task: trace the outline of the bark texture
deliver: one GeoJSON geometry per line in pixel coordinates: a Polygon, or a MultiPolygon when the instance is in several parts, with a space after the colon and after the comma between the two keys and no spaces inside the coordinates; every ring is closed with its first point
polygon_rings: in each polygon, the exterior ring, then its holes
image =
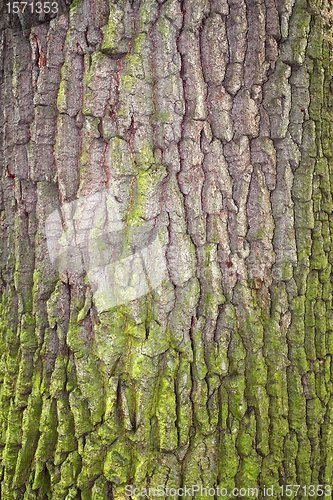
{"type": "Polygon", "coordinates": [[[1,249],[0,475],[2,500],[124,499],[126,484],[145,487],[193,485],[249,488],[274,485],[274,498],[280,498],[279,484],[331,484],[333,471],[333,316],[331,266],[333,262],[332,168],[333,156],[333,113],[332,64],[321,0],[109,0],[75,0],[67,14],[25,30],[12,29],[10,16],[3,16],[0,47],[1,249]],[[150,248],[154,240],[160,259],[139,294],[140,265],[133,256],[133,248],[150,248]],[[109,301],[90,266],[109,266],[111,279],[128,284],[109,301]],[[93,225],[81,231],[81,243],[70,239],[84,218],[86,204],[94,211],[93,225]],[[46,238],[49,227],[68,244],[61,257],[57,239],[46,238]],[[107,235],[117,228],[121,244],[112,246],[107,235]]]}

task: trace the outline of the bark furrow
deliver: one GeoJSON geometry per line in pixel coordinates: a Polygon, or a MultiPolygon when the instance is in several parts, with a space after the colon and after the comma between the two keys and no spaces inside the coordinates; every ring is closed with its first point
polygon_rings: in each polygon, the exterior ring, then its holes
{"type": "MultiPolygon", "coordinates": [[[[330,485],[333,478],[333,307],[332,302],[333,226],[332,177],[333,143],[332,8],[330,0],[76,0],[54,19],[19,29],[19,22],[6,13],[1,21],[0,152],[0,298],[0,489],[2,500],[127,499],[128,485],[141,489],[186,487],[225,488],[229,492],[216,498],[236,498],[233,488],[257,491],[257,498],[264,498],[263,486],[274,488],[273,498],[280,499],[282,485],[330,485]]],[[[297,497],[309,498],[301,488],[297,497]]]]}

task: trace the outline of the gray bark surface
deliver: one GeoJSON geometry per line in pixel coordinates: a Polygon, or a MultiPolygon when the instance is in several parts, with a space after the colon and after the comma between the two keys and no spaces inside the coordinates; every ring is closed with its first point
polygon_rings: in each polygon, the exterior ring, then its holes
{"type": "MultiPolygon", "coordinates": [[[[215,498],[234,498],[233,488],[257,489],[259,498],[264,498],[263,486],[275,488],[272,498],[282,499],[280,485],[332,485],[333,451],[333,389],[332,220],[333,94],[330,30],[332,7],[330,2],[295,0],[76,0],[53,19],[37,23],[35,19],[4,14],[1,21],[0,152],[0,482],[1,500],[126,499],[126,484],[141,488],[198,486],[227,489],[228,493],[215,498]]],[[[296,498],[321,498],[301,488],[296,498]]]]}

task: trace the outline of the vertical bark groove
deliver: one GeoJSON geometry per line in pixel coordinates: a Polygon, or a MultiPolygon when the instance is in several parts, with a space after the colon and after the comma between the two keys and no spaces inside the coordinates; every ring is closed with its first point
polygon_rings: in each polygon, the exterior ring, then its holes
{"type": "MultiPolygon", "coordinates": [[[[257,498],[264,498],[263,485],[274,488],[274,498],[282,498],[280,485],[332,484],[333,422],[332,358],[333,354],[332,259],[332,64],[327,1],[285,0],[76,0],[54,20],[23,29],[6,14],[1,22],[0,151],[1,188],[0,321],[0,489],[2,499],[125,499],[126,484],[138,488],[176,488],[193,485],[228,489],[223,498],[234,498],[233,488],[258,490],[257,498]]],[[[307,498],[302,488],[298,496],[307,498]]]]}

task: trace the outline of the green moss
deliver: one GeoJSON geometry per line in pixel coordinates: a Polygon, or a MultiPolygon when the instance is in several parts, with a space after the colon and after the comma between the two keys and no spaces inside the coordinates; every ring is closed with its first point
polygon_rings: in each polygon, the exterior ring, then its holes
{"type": "Polygon", "coordinates": [[[85,434],[93,430],[93,426],[90,420],[90,413],[87,402],[84,399],[79,389],[75,388],[69,395],[69,401],[70,407],[74,420],[75,431],[75,435],[78,439],[85,434]]]}
{"type": "Polygon", "coordinates": [[[306,355],[308,360],[314,360],[316,359],[315,338],[315,327],[313,326],[307,326],[305,330],[305,349],[306,355]]]}
{"type": "Polygon", "coordinates": [[[255,241],[258,240],[262,240],[265,238],[266,234],[266,229],[264,228],[259,228],[258,230],[251,232],[251,239],[255,241]]]}
{"type": "MultiPolygon", "coordinates": [[[[84,115],[90,115],[92,114],[92,110],[87,103],[88,101],[88,104],[91,99],[92,95],[92,91],[90,90],[86,90],[84,93],[84,101],[82,111],[84,115]]],[[[83,155],[81,155],[81,162],[85,164],[87,157],[85,156],[86,152],[83,152],[83,155]]]]}
{"type": "Polygon", "coordinates": [[[238,440],[238,451],[241,455],[246,456],[250,455],[252,449],[253,443],[253,437],[247,433],[243,431],[239,433],[238,440]]]}
{"type": "Polygon", "coordinates": [[[13,400],[15,393],[15,381],[17,377],[18,366],[17,359],[11,357],[7,355],[5,363],[5,375],[3,383],[1,392],[3,409],[3,427],[2,431],[4,432],[8,423],[7,418],[8,404],[13,400]]]}
{"type": "Polygon", "coordinates": [[[130,53],[125,56],[124,61],[124,70],[127,76],[132,77],[136,79],[144,79],[145,75],[144,73],[143,62],[142,57],[138,54],[134,53],[130,53]]]}
{"type": "Polygon", "coordinates": [[[151,19],[151,14],[153,9],[152,9],[155,4],[154,0],[145,0],[140,3],[139,20],[139,22],[138,31],[141,32],[145,30],[147,24],[151,19]]]}
{"type": "Polygon", "coordinates": [[[333,145],[332,141],[333,131],[333,125],[330,118],[329,120],[325,119],[322,120],[322,142],[323,152],[325,156],[329,159],[333,158],[333,145]]]}
{"type": "Polygon", "coordinates": [[[135,175],[137,171],[130,149],[127,142],[117,137],[110,139],[109,146],[107,154],[113,172],[117,175],[135,175]]]}
{"type": "Polygon", "coordinates": [[[232,375],[226,383],[226,388],[228,392],[229,396],[229,410],[235,419],[240,420],[242,419],[247,409],[247,402],[244,394],[246,387],[245,379],[244,375],[232,375]]]}
{"type": "MultiPolygon", "coordinates": [[[[247,369],[246,371],[247,387],[247,392],[249,399],[249,401],[257,399],[257,391],[259,390],[258,386],[262,386],[261,387],[260,391],[266,385],[267,379],[267,368],[265,364],[265,360],[262,354],[261,350],[254,354],[255,355],[248,354],[246,360],[246,365],[247,369]]],[[[264,397],[263,393],[260,397],[264,397]]]]}
{"type": "Polygon", "coordinates": [[[52,373],[50,384],[50,395],[55,398],[61,397],[62,392],[65,388],[67,376],[66,369],[67,364],[68,360],[59,354],[56,359],[54,369],[52,373]]]}
{"type": "Polygon", "coordinates": [[[22,437],[22,412],[15,407],[12,400],[9,407],[8,418],[6,433],[6,442],[2,457],[4,466],[10,476],[14,475],[17,459],[18,453],[21,445],[22,437]]]}
{"type": "Polygon", "coordinates": [[[37,339],[35,333],[35,317],[29,312],[24,314],[21,318],[20,339],[20,344],[21,350],[32,352],[36,351],[37,345],[37,339]]]}
{"type": "Polygon", "coordinates": [[[170,37],[170,22],[165,16],[161,16],[158,21],[157,25],[162,35],[163,42],[167,45],[169,41],[170,37]]]}
{"type": "Polygon", "coordinates": [[[12,77],[12,90],[15,97],[17,97],[17,76],[18,69],[17,64],[17,60],[15,57],[13,62],[12,77]]]}
{"type": "Polygon", "coordinates": [[[305,303],[305,296],[301,296],[293,299],[291,303],[292,317],[292,324],[289,330],[288,335],[288,339],[290,343],[295,345],[298,347],[302,347],[304,338],[304,325],[305,303]]]}
{"type": "Polygon", "coordinates": [[[15,404],[19,407],[25,407],[27,403],[28,397],[30,393],[32,388],[32,383],[33,365],[32,355],[28,355],[23,357],[20,362],[18,375],[16,383],[15,404]]]}
{"type": "Polygon", "coordinates": [[[153,361],[148,357],[139,353],[132,352],[129,356],[128,359],[129,373],[132,379],[137,380],[149,378],[151,374],[155,372],[153,361]]]}
{"type": "Polygon", "coordinates": [[[117,115],[119,118],[127,116],[127,110],[125,106],[124,106],[120,108],[117,115]]]}
{"type": "Polygon", "coordinates": [[[92,489],[92,493],[91,500],[104,500],[107,498],[108,490],[108,485],[106,480],[104,476],[100,476],[95,482],[92,489]]]}
{"type": "Polygon", "coordinates": [[[301,65],[304,61],[307,44],[307,39],[310,28],[310,24],[311,16],[308,11],[305,0],[299,0],[295,5],[292,11],[289,29],[289,37],[282,47],[283,47],[282,56],[282,60],[294,65],[301,65]]]}
{"type": "Polygon", "coordinates": [[[27,409],[24,413],[22,425],[22,445],[18,455],[14,479],[13,482],[16,488],[22,486],[28,478],[29,476],[31,464],[37,445],[39,434],[38,424],[42,407],[40,395],[34,394],[30,396],[27,409]]]}
{"type": "Polygon", "coordinates": [[[308,275],[307,282],[306,296],[308,300],[312,300],[317,298],[318,293],[318,284],[319,286],[318,272],[314,271],[310,271],[308,275]]]}
{"type": "Polygon", "coordinates": [[[57,105],[58,111],[63,114],[66,110],[67,106],[67,93],[68,91],[67,86],[67,82],[65,79],[61,79],[57,99],[57,105]]]}
{"type": "Polygon", "coordinates": [[[222,292],[222,287],[220,277],[220,270],[216,262],[216,245],[212,244],[206,244],[197,251],[199,262],[199,268],[200,270],[198,275],[201,283],[201,294],[202,294],[199,307],[199,314],[203,314],[204,316],[212,318],[216,321],[218,314],[218,307],[225,302],[225,298],[222,292]]]}
{"type": "Polygon", "coordinates": [[[110,2],[110,12],[109,17],[108,24],[102,28],[103,34],[104,35],[102,44],[101,49],[113,52],[117,52],[118,38],[118,33],[124,14],[121,8],[114,4],[110,2]]]}
{"type": "MultiPolygon", "coordinates": [[[[182,447],[188,444],[190,429],[192,422],[192,404],[190,397],[192,386],[190,362],[181,356],[180,360],[180,364],[177,375],[177,380],[176,385],[178,405],[177,422],[178,435],[179,439],[178,446],[182,447]]],[[[216,413],[218,416],[218,411],[216,413]]]]}
{"type": "Polygon", "coordinates": [[[257,430],[257,444],[256,449],[263,455],[268,455],[270,451],[269,444],[269,434],[268,430],[270,421],[269,414],[269,398],[264,387],[258,387],[256,396],[255,409],[256,407],[257,430]]]}
{"type": "Polygon", "coordinates": [[[311,258],[311,265],[312,269],[323,270],[327,268],[328,266],[328,261],[326,253],[324,251],[322,238],[320,237],[321,238],[316,238],[313,240],[311,258]]]}
{"type": "Polygon", "coordinates": [[[144,170],[148,170],[154,166],[155,165],[155,161],[153,149],[150,143],[146,142],[142,142],[144,143],[140,144],[140,148],[138,158],[138,166],[144,170]]]}
{"type": "Polygon", "coordinates": [[[311,74],[310,83],[310,90],[311,98],[309,108],[309,115],[311,119],[316,121],[321,119],[321,110],[323,103],[323,93],[324,75],[324,71],[320,63],[316,60],[313,73],[311,74]]]}
{"type": "Polygon", "coordinates": [[[269,440],[270,448],[275,458],[281,462],[284,457],[284,452],[283,448],[284,442],[284,438],[287,434],[289,430],[289,426],[288,422],[287,415],[283,415],[283,408],[278,400],[273,400],[270,405],[271,423],[269,440]]]}
{"type": "MultiPolygon", "coordinates": [[[[81,468],[81,458],[77,451],[72,451],[68,456],[65,461],[61,464],[60,471],[60,481],[55,484],[54,491],[54,495],[56,498],[60,498],[67,493],[69,487],[75,483],[76,479],[81,468]]],[[[67,494],[66,499],[75,498],[75,496],[70,496],[70,494],[67,494]]]]}
{"type": "Polygon", "coordinates": [[[321,401],[323,405],[326,405],[328,401],[329,395],[327,392],[326,384],[325,381],[325,377],[324,368],[323,364],[320,364],[320,368],[317,372],[315,376],[316,384],[316,393],[318,397],[321,401]]]}
{"type": "Polygon", "coordinates": [[[147,200],[151,197],[167,175],[166,167],[160,167],[155,170],[147,172],[148,171],[141,171],[137,173],[136,180],[133,190],[134,198],[127,216],[127,225],[137,225],[141,219],[145,219],[145,212],[147,200]]]}
{"type": "Polygon", "coordinates": [[[301,377],[298,372],[296,367],[294,365],[290,365],[287,369],[288,392],[289,402],[289,417],[290,427],[297,432],[302,432],[306,427],[306,402],[301,381],[301,377]]]}
{"type": "Polygon", "coordinates": [[[70,410],[68,399],[68,396],[63,396],[57,400],[57,412],[58,424],[57,428],[58,438],[55,459],[55,465],[60,465],[63,461],[64,454],[75,450],[77,446],[74,435],[74,423],[73,416],[70,410]]]}
{"type": "Polygon", "coordinates": [[[285,457],[289,457],[284,461],[284,467],[286,471],[286,480],[288,480],[288,484],[295,484],[296,478],[296,466],[295,462],[298,450],[298,443],[297,438],[295,432],[292,431],[286,436],[284,449],[285,457]]]}
{"type": "MultiPolygon", "coordinates": [[[[253,488],[255,493],[257,486],[257,479],[261,471],[262,458],[253,449],[249,456],[244,456],[240,464],[240,468],[237,475],[236,483],[238,488],[245,488],[248,493],[249,488],[253,488]]],[[[250,489],[250,497],[251,493],[250,489]]]]}
{"type": "Polygon", "coordinates": [[[238,432],[235,432],[233,438],[229,431],[224,431],[221,436],[221,450],[220,457],[221,483],[221,487],[229,488],[234,486],[234,478],[237,472],[239,465],[240,458],[237,452],[234,441],[237,437],[238,432]]]}
{"type": "Polygon", "coordinates": [[[83,308],[79,311],[77,319],[78,324],[79,323],[81,322],[86,318],[91,306],[92,295],[90,287],[87,287],[86,292],[85,302],[83,308]]]}
{"type": "Polygon", "coordinates": [[[327,350],[329,354],[332,354],[333,348],[333,313],[332,309],[328,309],[327,314],[326,320],[327,324],[327,335],[326,342],[327,350]]]}
{"type": "MultiPolygon", "coordinates": [[[[177,368],[178,362],[174,359],[171,369],[166,365],[164,366],[166,367],[163,375],[160,379],[158,393],[158,398],[156,414],[158,420],[159,442],[160,449],[170,451],[176,449],[178,441],[177,436],[176,422],[177,418],[176,411],[176,396],[174,390],[174,385],[175,371],[177,368]]],[[[169,356],[169,364],[172,358],[169,356]]]]}
{"type": "Polygon", "coordinates": [[[91,416],[91,421],[94,425],[101,421],[104,413],[104,392],[103,383],[100,371],[98,369],[96,357],[92,353],[87,357],[76,357],[76,368],[78,385],[83,396],[87,401],[91,416]]]}
{"type": "Polygon", "coordinates": [[[131,448],[127,442],[125,438],[118,438],[116,442],[108,449],[103,468],[104,476],[107,480],[117,485],[121,485],[125,486],[129,480],[132,460],[131,448]]]}
{"type": "Polygon", "coordinates": [[[123,90],[124,90],[126,94],[130,94],[134,91],[135,85],[136,87],[137,78],[133,77],[134,76],[127,75],[122,74],[120,78],[121,82],[121,86],[123,90]]]}
{"type": "Polygon", "coordinates": [[[83,0],[73,0],[73,1],[70,6],[70,13],[73,14],[77,8],[83,4],[83,0]]]}
{"type": "Polygon", "coordinates": [[[134,51],[135,54],[140,54],[144,46],[144,44],[146,40],[146,34],[144,33],[139,33],[134,39],[133,43],[134,51]]]}
{"type": "Polygon", "coordinates": [[[27,403],[27,400],[32,388],[33,362],[33,355],[37,348],[37,338],[35,332],[35,318],[29,313],[27,313],[22,316],[19,332],[20,330],[20,341],[21,359],[19,365],[19,370],[16,382],[15,404],[19,407],[25,407],[27,403]]]}
{"type": "MultiPolygon", "coordinates": [[[[309,439],[315,440],[317,438],[320,431],[320,425],[323,421],[323,409],[322,404],[319,398],[316,397],[307,401],[307,411],[308,433],[309,439]]],[[[314,381],[314,374],[313,379],[314,381]]]]}
{"type": "Polygon", "coordinates": [[[319,279],[320,283],[324,283],[322,284],[329,282],[331,275],[332,266],[329,264],[328,266],[319,273],[319,279]]]}
{"type": "Polygon", "coordinates": [[[90,346],[88,346],[85,340],[83,335],[84,327],[78,324],[74,317],[70,322],[67,335],[67,343],[74,353],[79,353],[79,355],[83,356],[88,354],[90,350],[90,346]]]}
{"type": "Polygon", "coordinates": [[[323,288],[322,297],[325,302],[331,302],[333,297],[333,293],[332,295],[333,290],[332,283],[329,281],[327,281],[327,282],[323,284],[323,288]]]}
{"type": "MultiPolygon", "coordinates": [[[[327,213],[321,212],[320,217],[321,217],[322,225],[322,229],[321,231],[323,239],[323,247],[325,252],[327,253],[331,250],[331,246],[330,223],[329,222],[327,213]]],[[[320,274],[320,281],[323,282],[326,280],[322,281],[322,276],[326,276],[326,278],[329,272],[328,268],[321,273],[320,274]]]]}
{"type": "Polygon", "coordinates": [[[315,328],[316,334],[315,341],[317,357],[321,359],[325,357],[327,353],[326,348],[326,308],[325,304],[323,300],[317,300],[315,307],[315,313],[316,321],[315,328]]]}
{"type": "Polygon", "coordinates": [[[171,316],[171,326],[168,332],[170,334],[169,341],[174,348],[181,351],[187,351],[187,347],[183,345],[183,332],[190,328],[191,317],[195,312],[196,307],[200,292],[200,286],[199,282],[196,278],[192,278],[187,285],[178,295],[171,316]],[[187,315],[184,315],[184,311],[186,311],[187,315]]]}
{"type": "Polygon", "coordinates": [[[311,465],[311,445],[309,440],[307,436],[302,436],[299,440],[298,454],[296,458],[297,474],[297,478],[301,484],[306,484],[306,482],[311,475],[312,470],[311,465]]]}
{"type": "Polygon", "coordinates": [[[61,289],[63,285],[61,281],[58,281],[54,291],[52,293],[47,303],[48,321],[51,328],[54,328],[57,323],[62,321],[61,312],[58,306],[59,301],[61,296],[61,289]]]}
{"type": "Polygon", "coordinates": [[[321,14],[312,16],[311,26],[308,43],[307,50],[307,55],[313,59],[323,59],[323,19],[321,14]]]}
{"type": "Polygon", "coordinates": [[[239,330],[244,343],[246,346],[246,348],[254,352],[263,347],[263,326],[261,320],[259,316],[259,311],[254,309],[239,308],[237,312],[237,316],[239,320],[239,330]]]}
{"type": "Polygon", "coordinates": [[[56,446],[57,438],[57,432],[56,430],[57,426],[56,401],[44,395],[43,399],[42,410],[40,418],[39,431],[40,435],[37,448],[35,455],[36,463],[36,470],[34,482],[34,488],[39,488],[44,477],[45,464],[47,460],[52,458],[56,446]]]}

